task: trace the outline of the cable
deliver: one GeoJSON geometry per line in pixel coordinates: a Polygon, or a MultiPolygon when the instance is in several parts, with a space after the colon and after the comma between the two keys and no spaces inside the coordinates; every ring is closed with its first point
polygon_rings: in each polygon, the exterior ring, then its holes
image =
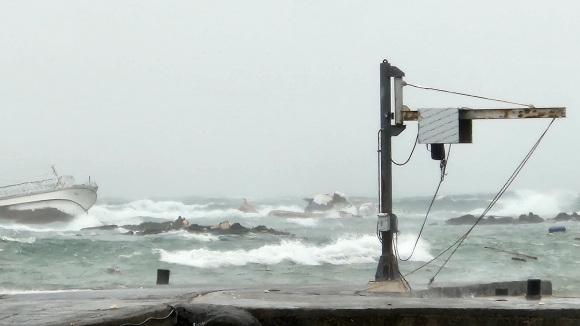
{"type": "MultiPolygon", "coordinates": [[[[429,206],[423,222],[416,240],[413,247],[411,254],[405,259],[401,258],[396,249],[397,257],[402,261],[408,261],[413,255],[416,249],[419,240],[421,236],[425,226],[431,209],[437,196],[439,190],[446,174],[445,173],[451,149],[451,144],[450,144],[447,152],[446,159],[442,160],[440,164],[441,174],[439,182],[435,192],[433,196],[429,206]]],[[[397,248],[398,237],[396,235],[395,242],[395,248],[397,248]]]]}
{"type": "MultiPolygon", "coordinates": [[[[379,129],[378,133],[377,134],[377,149],[378,157],[377,155],[378,161],[378,177],[379,175],[378,182],[378,200],[379,198],[378,205],[378,211],[381,212],[381,195],[382,187],[381,182],[382,178],[381,161],[381,141],[382,129],[379,129]]],[[[377,223],[377,231],[378,229],[378,221],[377,223]]],[[[382,241],[379,236],[379,241],[380,239],[382,244],[382,241]]]]}
{"type": "Polygon", "coordinates": [[[122,326],[139,326],[145,324],[147,321],[152,320],[164,320],[170,317],[175,311],[177,310],[173,309],[172,310],[167,316],[163,317],[150,317],[138,324],[130,324],[130,323],[119,325],[122,326]]]}
{"type": "Polygon", "coordinates": [[[463,242],[475,227],[499,200],[506,191],[530,158],[556,119],[554,117],[545,130],[516,169],[504,184],[500,190],[492,200],[470,229],[461,237],[442,252],[432,259],[409,273],[405,274],[406,277],[421,269],[437,259],[454,247],[456,247],[435,274],[430,280],[429,285],[433,282],[435,278],[457,250],[463,242]]]}
{"type": "Polygon", "coordinates": [[[410,154],[409,155],[408,159],[403,163],[399,163],[395,162],[391,157],[391,162],[396,165],[401,166],[402,166],[408,163],[410,160],[413,154],[417,144],[418,142],[419,136],[418,133],[414,144],[410,154]]]}
{"type": "Polygon", "coordinates": [[[403,82],[403,86],[409,86],[421,89],[431,90],[448,93],[465,96],[483,99],[500,102],[519,105],[524,106],[531,108],[534,108],[534,106],[530,104],[526,104],[515,102],[505,100],[490,98],[482,96],[474,95],[465,93],[457,92],[441,89],[431,87],[423,86],[416,85],[403,82]]]}

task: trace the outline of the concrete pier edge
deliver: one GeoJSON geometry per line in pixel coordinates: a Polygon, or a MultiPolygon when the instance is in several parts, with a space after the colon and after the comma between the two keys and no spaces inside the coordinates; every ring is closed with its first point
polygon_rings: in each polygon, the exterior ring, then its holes
{"type": "Polygon", "coordinates": [[[218,287],[213,285],[175,286],[170,285],[138,289],[22,293],[18,294],[0,294],[0,325],[66,325],[70,326],[139,324],[152,317],[145,325],[185,325],[185,317],[172,312],[178,307],[182,311],[198,310],[188,317],[187,324],[206,322],[205,326],[210,326],[217,315],[226,319],[233,310],[250,313],[246,317],[255,319],[254,323],[248,322],[242,325],[408,325],[580,325],[580,298],[562,298],[553,296],[550,281],[542,281],[542,298],[538,300],[525,300],[526,281],[515,281],[435,287],[407,293],[380,293],[366,291],[365,285],[347,285],[343,286],[313,285],[304,286],[280,285],[218,287]],[[496,288],[508,289],[508,296],[494,296],[496,288]]]}

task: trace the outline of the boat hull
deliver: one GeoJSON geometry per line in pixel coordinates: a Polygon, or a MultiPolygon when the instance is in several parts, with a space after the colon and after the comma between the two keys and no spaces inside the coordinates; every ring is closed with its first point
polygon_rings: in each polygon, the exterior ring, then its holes
{"type": "Polygon", "coordinates": [[[97,187],[90,185],[75,185],[67,188],[50,190],[0,199],[0,218],[5,219],[14,220],[21,223],[49,223],[59,221],[68,221],[80,214],[88,211],[95,204],[97,197],[97,187]]]}

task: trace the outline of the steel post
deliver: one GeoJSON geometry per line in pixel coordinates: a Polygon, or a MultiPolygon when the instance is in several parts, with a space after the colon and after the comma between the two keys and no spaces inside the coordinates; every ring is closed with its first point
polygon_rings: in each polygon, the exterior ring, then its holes
{"type": "MultiPolygon", "coordinates": [[[[392,124],[391,101],[391,80],[393,68],[397,71],[396,67],[392,67],[385,59],[380,66],[380,115],[381,133],[380,142],[381,142],[380,151],[380,213],[387,214],[393,217],[392,206],[392,175],[391,152],[391,137],[398,134],[402,130],[396,130],[392,124]]],[[[381,231],[382,245],[382,253],[380,257],[375,277],[375,281],[391,281],[400,279],[400,275],[397,258],[393,251],[393,226],[387,231],[381,231]]]]}

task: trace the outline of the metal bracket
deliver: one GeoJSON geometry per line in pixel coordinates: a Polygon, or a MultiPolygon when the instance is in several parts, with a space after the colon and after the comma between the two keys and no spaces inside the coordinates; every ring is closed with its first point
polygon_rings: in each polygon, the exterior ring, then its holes
{"type": "Polygon", "coordinates": [[[390,129],[391,133],[391,136],[397,136],[406,129],[406,125],[401,125],[397,126],[393,125],[390,129]]]}
{"type": "Polygon", "coordinates": [[[390,73],[391,77],[395,77],[400,78],[405,77],[405,73],[395,66],[391,66],[390,73]]]}

